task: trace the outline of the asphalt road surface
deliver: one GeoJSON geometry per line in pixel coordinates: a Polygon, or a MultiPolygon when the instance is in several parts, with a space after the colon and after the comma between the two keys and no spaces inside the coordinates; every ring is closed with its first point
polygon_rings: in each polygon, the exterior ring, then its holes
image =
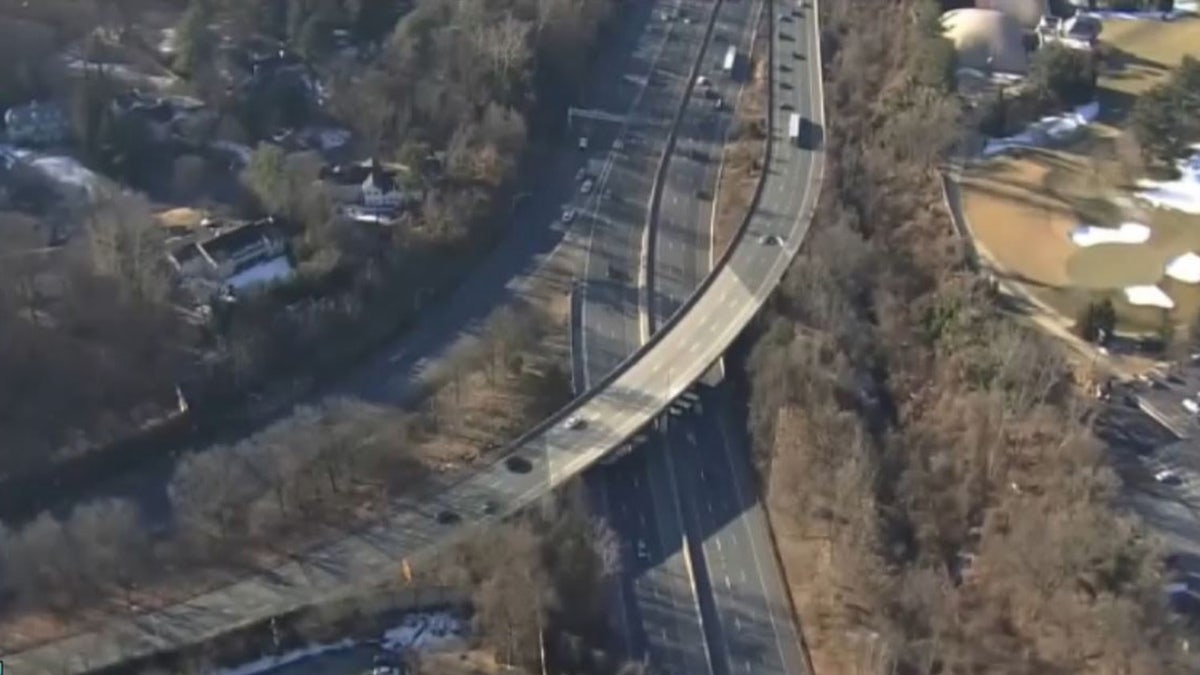
{"type": "MultiPolygon", "coordinates": [[[[771,126],[773,144],[762,194],[745,239],[739,241],[727,264],[714,274],[694,303],[617,374],[532,431],[497,461],[432,480],[427,491],[396,500],[391,513],[380,521],[275,568],[199,595],[187,602],[125,618],[113,618],[63,640],[4,656],[5,665],[19,673],[70,673],[99,668],[164,649],[194,643],[225,631],[229,625],[274,616],[344,594],[346,588],[394,578],[401,558],[418,566],[427,564],[439,548],[506,514],[531,504],[588,467],[645,426],[707,370],[731,344],[772,292],[807,234],[818,191],[822,164],[820,151],[789,144],[786,117],[774,115],[771,126]],[[483,512],[486,500],[500,504],[496,515],[483,512]],[[581,420],[581,424],[565,424],[568,415],[581,420]]],[[[813,122],[818,140],[824,123],[816,51],[818,30],[805,7],[803,19],[778,29],[775,45],[783,59],[793,49],[798,57],[791,81],[775,83],[776,106],[783,96],[813,122]]]]}
{"type": "MultiPolygon", "coordinates": [[[[702,54],[712,4],[688,1],[666,15],[656,12],[662,33],[669,35],[658,62],[660,67],[627,125],[618,130],[624,152],[617,153],[611,167],[598,179],[596,189],[602,196],[583,216],[590,224],[586,261],[580,285],[581,307],[574,367],[577,388],[585,389],[611,371],[642,344],[639,288],[643,237],[649,216],[647,209],[657,165],[666,147],[668,134],[694,66],[702,54]]],[[[646,509],[638,522],[628,523],[634,533],[625,542],[639,542],[644,554],[659,559],[659,564],[646,568],[644,575],[626,575],[616,617],[632,607],[637,613],[637,637],[626,634],[626,648],[632,653],[649,655],[653,663],[665,672],[702,674],[709,671],[703,645],[703,630],[697,601],[681,549],[682,525],[672,509],[646,509]]],[[[603,510],[609,471],[590,481],[603,510]]],[[[656,470],[665,478],[661,457],[656,457],[656,470]]],[[[662,493],[661,498],[676,504],[671,493],[662,493]]],[[[593,146],[599,135],[591,134],[593,146]]]]}
{"type": "Polygon", "coordinates": [[[587,226],[586,256],[580,287],[582,309],[580,317],[579,359],[584,383],[581,390],[610,372],[641,344],[638,283],[642,239],[648,216],[647,207],[656,167],[663,152],[673,119],[684,92],[689,74],[702,47],[711,1],[686,0],[657,3],[662,9],[652,12],[653,32],[662,36],[656,66],[625,124],[618,127],[597,123],[587,128],[591,148],[619,146],[596,179],[593,191],[600,195],[584,208],[579,216],[587,226]],[[679,18],[663,20],[663,12],[679,11],[679,18]]]}
{"type": "MultiPolygon", "coordinates": [[[[646,659],[660,671],[682,673],[710,673],[714,664],[706,646],[718,638],[707,624],[700,606],[709,601],[698,593],[684,535],[684,519],[670,458],[661,442],[652,442],[615,466],[602,466],[590,474],[588,483],[598,508],[621,538],[626,560],[613,614],[627,655],[646,659]]],[[[725,51],[732,44],[745,59],[752,37],[752,15],[759,2],[725,2],[719,9],[710,42],[702,53],[699,71],[708,84],[695,86],[678,125],[676,143],[665,174],[655,230],[659,238],[653,272],[665,302],[654,302],[654,314],[667,318],[699,284],[710,270],[711,205],[702,195],[714,194],[718,161],[732,115],[729,107],[714,107],[715,95],[732,102],[741,85],[721,69],[725,51]]],[[[635,350],[641,337],[638,321],[641,307],[624,307],[625,353],[635,350]]],[[[640,230],[637,237],[626,237],[626,262],[636,270],[625,278],[636,279],[642,256],[640,230]]],[[[634,287],[624,297],[635,303],[641,301],[634,287]]]]}
{"type": "Polygon", "coordinates": [[[667,452],[674,460],[676,484],[684,505],[686,528],[693,551],[692,559],[703,602],[712,602],[705,614],[707,636],[717,674],[750,673],[778,675],[807,673],[799,634],[793,622],[781,571],[777,564],[749,459],[750,449],[741,419],[733,414],[735,402],[726,384],[713,388],[701,387],[697,402],[690,409],[670,418],[667,433],[667,452]]]}

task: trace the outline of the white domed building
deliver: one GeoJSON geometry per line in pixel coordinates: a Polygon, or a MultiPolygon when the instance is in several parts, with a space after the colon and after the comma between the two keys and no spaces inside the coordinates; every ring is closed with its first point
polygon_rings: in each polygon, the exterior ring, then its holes
{"type": "Polygon", "coordinates": [[[1026,31],[1031,31],[1035,29],[1044,15],[1050,14],[1050,8],[1047,0],[976,0],[975,4],[977,8],[998,11],[1013,19],[1026,31]]]}
{"type": "Polygon", "coordinates": [[[941,16],[945,35],[953,44],[956,51],[959,70],[1022,76],[1028,72],[1029,57],[1025,47],[1025,30],[1019,21],[1006,13],[995,9],[968,8],[948,11],[941,16]]]}

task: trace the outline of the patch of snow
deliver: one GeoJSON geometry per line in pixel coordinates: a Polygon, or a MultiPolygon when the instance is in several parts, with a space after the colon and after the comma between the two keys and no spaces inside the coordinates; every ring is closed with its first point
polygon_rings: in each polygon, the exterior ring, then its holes
{"type": "Polygon", "coordinates": [[[213,675],[255,675],[273,670],[305,659],[336,651],[341,651],[353,648],[354,642],[347,639],[336,643],[328,644],[319,644],[299,649],[280,655],[268,656],[231,668],[217,670],[213,675]]]}
{"type": "Polygon", "coordinates": [[[1100,227],[1089,225],[1081,225],[1073,229],[1070,234],[1072,240],[1077,246],[1088,247],[1100,244],[1138,244],[1146,242],[1150,238],[1151,232],[1149,227],[1140,223],[1126,222],[1115,228],[1100,227]]]}
{"type": "Polygon", "coordinates": [[[294,273],[294,268],[285,256],[279,256],[264,262],[254,265],[233,275],[225,283],[236,289],[243,290],[257,286],[287,279],[294,273]]]}
{"type": "Polygon", "coordinates": [[[436,649],[451,646],[462,641],[467,631],[464,622],[449,612],[407,614],[399,625],[385,631],[382,641],[382,646],[391,651],[400,651],[408,649],[436,649]]]}
{"type": "Polygon", "coordinates": [[[0,155],[6,167],[11,169],[17,162],[25,163],[59,184],[81,189],[90,197],[94,193],[100,177],[73,157],[57,155],[43,155],[28,149],[9,145],[0,145],[0,155]]]}
{"type": "Polygon", "coordinates": [[[397,218],[394,211],[389,209],[381,209],[351,204],[341,206],[341,211],[344,216],[361,223],[387,225],[397,218]]]}
{"type": "Polygon", "coordinates": [[[1092,102],[1076,107],[1073,111],[1059,115],[1047,116],[1029,125],[1024,131],[1012,136],[996,139],[989,139],[983,151],[983,156],[992,156],[1016,147],[1041,147],[1052,141],[1059,142],[1071,137],[1096,119],[1100,111],[1098,102],[1092,102]]]}
{"type": "Polygon", "coordinates": [[[1187,252],[1169,261],[1165,269],[1165,274],[1172,278],[1185,283],[1194,284],[1200,283],[1200,256],[1192,252],[1187,252]]]}
{"type": "MultiPolygon", "coordinates": [[[[1079,11],[1080,15],[1090,16],[1102,20],[1122,20],[1126,21],[1149,20],[1160,21],[1163,17],[1162,12],[1150,10],[1134,11],[1101,10],[1093,11],[1079,11]]],[[[1179,18],[1200,13],[1200,0],[1176,0],[1173,11],[1169,13],[1168,20],[1179,18]]]]}
{"type": "Polygon", "coordinates": [[[1165,309],[1172,309],[1175,305],[1174,301],[1158,287],[1154,285],[1127,286],[1123,290],[1127,301],[1132,305],[1157,307],[1165,309]]]}
{"type": "Polygon", "coordinates": [[[348,130],[333,128],[322,128],[317,131],[317,139],[322,150],[329,151],[342,147],[350,141],[351,134],[348,130]]]}
{"type": "Polygon", "coordinates": [[[172,77],[154,75],[136,70],[125,64],[107,62],[87,61],[69,56],[64,62],[69,71],[80,72],[90,69],[102,70],[104,74],[131,86],[148,86],[158,89],[166,89],[175,84],[176,79],[172,77]]]}
{"type": "Polygon", "coordinates": [[[1200,143],[1191,146],[1192,155],[1175,163],[1180,175],[1176,180],[1158,181],[1147,179],[1139,179],[1138,184],[1141,189],[1135,195],[1158,208],[1171,209],[1200,215],[1200,143]]]}
{"type": "MultiPolygon", "coordinates": [[[[448,611],[414,613],[405,615],[400,624],[386,631],[379,643],[382,648],[395,652],[414,649],[429,650],[459,646],[467,634],[467,624],[448,611]]],[[[351,649],[373,643],[370,641],[360,643],[347,639],[335,643],[310,645],[281,655],[268,656],[231,668],[217,670],[213,675],[258,675],[320,655],[351,649]]]]}

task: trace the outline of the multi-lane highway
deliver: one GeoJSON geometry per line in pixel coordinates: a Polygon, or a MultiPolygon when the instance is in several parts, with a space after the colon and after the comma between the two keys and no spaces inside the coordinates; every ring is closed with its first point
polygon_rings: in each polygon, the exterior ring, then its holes
{"type": "Polygon", "coordinates": [[[585,261],[579,291],[582,295],[577,355],[585,386],[611,372],[641,343],[638,286],[642,237],[647,218],[647,209],[658,161],[665,151],[671,124],[686,89],[693,66],[702,49],[713,2],[697,0],[660,0],[651,14],[656,25],[653,32],[663,35],[662,53],[634,112],[613,138],[612,129],[599,124],[591,125],[590,148],[614,146],[613,140],[619,140],[616,160],[598,179],[594,189],[601,198],[593,200],[582,216],[588,229],[585,261]]]}
{"type": "MultiPolygon", "coordinates": [[[[666,672],[760,673],[785,674],[806,672],[801,642],[792,618],[748,459],[748,448],[729,420],[730,402],[723,386],[698,398],[688,412],[665,420],[666,434],[651,434],[649,443],[612,466],[600,467],[593,475],[603,493],[600,502],[625,545],[625,568],[618,611],[622,614],[627,647],[666,672]],[[681,653],[702,654],[708,663],[688,668],[675,658],[681,653]],[[692,624],[691,611],[698,611],[703,637],[678,628],[692,624]],[[669,638],[690,635],[694,642],[672,650],[669,638]],[[686,592],[696,597],[694,603],[671,602],[686,592]]],[[[647,313],[651,330],[666,321],[708,274],[711,257],[712,209],[709,200],[716,196],[717,164],[732,116],[725,102],[735,100],[740,91],[762,3],[736,3],[721,12],[702,71],[703,82],[680,121],[679,137],[666,174],[651,236],[657,237],[649,274],[655,293],[647,313]],[[724,53],[731,45],[739,56],[733,72],[724,72],[724,53]]]]}
{"type": "MultiPolygon", "coordinates": [[[[613,245],[626,244],[625,264],[635,269],[624,280],[641,280],[642,264],[650,264],[647,279],[657,291],[654,299],[639,295],[630,282],[622,313],[623,353],[632,353],[645,337],[645,331],[662,322],[690,295],[710,269],[711,208],[705,208],[714,194],[720,153],[733,114],[725,102],[734,100],[740,88],[739,73],[723,71],[725,49],[732,46],[744,58],[750,48],[755,10],[762,3],[746,1],[717,4],[709,41],[698,54],[692,91],[675,130],[676,138],[660,187],[660,198],[646,207],[657,209],[613,245]],[[643,245],[656,236],[654,261],[646,261],[643,245]],[[648,233],[641,229],[654,224],[648,233]]],[[[655,441],[615,466],[602,466],[590,474],[588,483],[599,510],[615,528],[623,543],[624,565],[613,614],[626,651],[634,657],[644,657],[662,672],[711,673],[716,665],[708,648],[722,636],[703,615],[702,606],[710,601],[698,592],[693,565],[686,542],[683,510],[669,457],[655,434],[655,441]]],[[[596,364],[607,365],[602,357],[590,359],[589,381],[605,374],[596,364]]],[[[593,316],[605,316],[604,311],[590,310],[593,316]]]]}
{"type": "Polygon", "coordinates": [[[684,506],[684,517],[700,592],[708,604],[705,619],[716,673],[799,675],[807,672],[799,631],[794,622],[750,463],[749,443],[734,413],[734,402],[727,384],[711,388],[700,386],[696,406],[670,419],[666,436],[666,452],[673,460],[677,488],[684,506]]]}
{"type": "MultiPolygon", "coordinates": [[[[520,439],[495,462],[432,481],[424,493],[397,499],[388,518],[264,573],[255,574],[182,603],[128,618],[112,619],[63,640],[4,657],[15,673],[81,672],[199,641],[238,626],[343,595],[348,587],[395,578],[398,559],[421,566],[444,545],[469,534],[473,528],[528,505],[587,468],[653,420],[727,349],[771,293],[801,244],[811,220],[821,175],[821,151],[789,144],[786,116],[773,114],[770,129],[773,141],[761,194],[746,236],[739,240],[725,264],[708,279],[692,301],[650,341],[590,391],[520,439]],[[488,501],[501,505],[497,513],[483,507],[488,501]]],[[[818,137],[823,125],[815,9],[807,2],[799,18],[773,28],[773,43],[779,58],[795,60],[787,82],[774,83],[775,106],[787,102],[812,120],[818,137]]]]}
{"type": "MultiPolygon", "coordinates": [[[[573,327],[575,383],[582,391],[607,374],[643,343],[639,286],[642,249],[656,167],[667,148],[671,125],[688,87],[696,63],[704,52],[711,15],[722,3],[687,1],[658,3],[654,15],[663,38],[662,53],[634,112],[613,134],[599,124],[581,128],[575,133],[588,135],[590,148],[620,146],[614,160],[598,173],[593,189],[601,198],[590,202],[580,215],[588,226],[586,257],[578,287],[579,321],[573,327]]],[[[634,616],[623,628],[629,650],[652,652],[655,663],[670,671],[700,675],[708,671],[705,650],[696,648],[704,639],[697,602],[680,549],[682,534],[680,520],[662,509],[644,511],[637,523],[628,523],[642,533],[638,541],[664,558],[643,577],[624,576],[626,587],[618,601],[617,617],[632,609],[634,616]]],[[[606,508],[604,486],[607,476],[603,472],[590,481],[601,509],[606,508]]]]}

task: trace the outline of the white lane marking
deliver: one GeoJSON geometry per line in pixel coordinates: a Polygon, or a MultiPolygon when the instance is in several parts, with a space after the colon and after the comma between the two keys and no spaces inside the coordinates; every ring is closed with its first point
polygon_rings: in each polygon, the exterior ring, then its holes
{"type": "Polygon", "coordinates": [[[727,590],[731,590],[731,583],[730,579],[728,575],[725,575],[724,578],[725,585],[727,590]]]}
{"type": "Polygon", "coordinates": [[[715,545],[718,552],[722,552],[722,545],[721,541],[718,537],[716,540],[715,538],[715,545]]]}
{"type": "MultiPolygon", "coordinates": [[[[784,654],[779,628],[776,623],[769,598],[764,577],[768,572],[761,561],[750,534],[750,527],[745,517],[736,519],[746,531],[749,546],[757,574],[757,579],[759,588],[770,624],[778,656],[782,665],[786,668],[788,661],[784,654]]],[[[722,416],[717,414],[716,422],[722,441],[723,455],[730,473],[731,481],[737,503],[747,503],[744,499],[733,460],[731,456],[732,444],[722,416]]],[[[794,631],[794,627],[789,619],[788,627],[794,631]]],[[[736,534],[733,534],[735,549],[737,545],[736,534]]]]}
{"type": "MultiPolygon", "coordinates": [[[[587,333],[587,281],[590,277],[590,264],[596,226],[599,195],[603,193],[614,164],[615,149],[611,148],[605,157],[605,163],[598,178],[595,193],[588,201],[586,207],[580,211],[590,223],[584,257],[583,283],[581,289],[580,326],[581,336],[580,341],[584,390],[591,384],[588,369],[587,333]]],[[[673,23],[667,29],[655,48],[653,57],[650,63],[645,77],[641,82],[626,112],[625,118],[617,132],[616,138],[621,139],[628,133],[631,126],[630,120],[635,118],[637,109],[654,73],[674,29],[673,23]]]]}

